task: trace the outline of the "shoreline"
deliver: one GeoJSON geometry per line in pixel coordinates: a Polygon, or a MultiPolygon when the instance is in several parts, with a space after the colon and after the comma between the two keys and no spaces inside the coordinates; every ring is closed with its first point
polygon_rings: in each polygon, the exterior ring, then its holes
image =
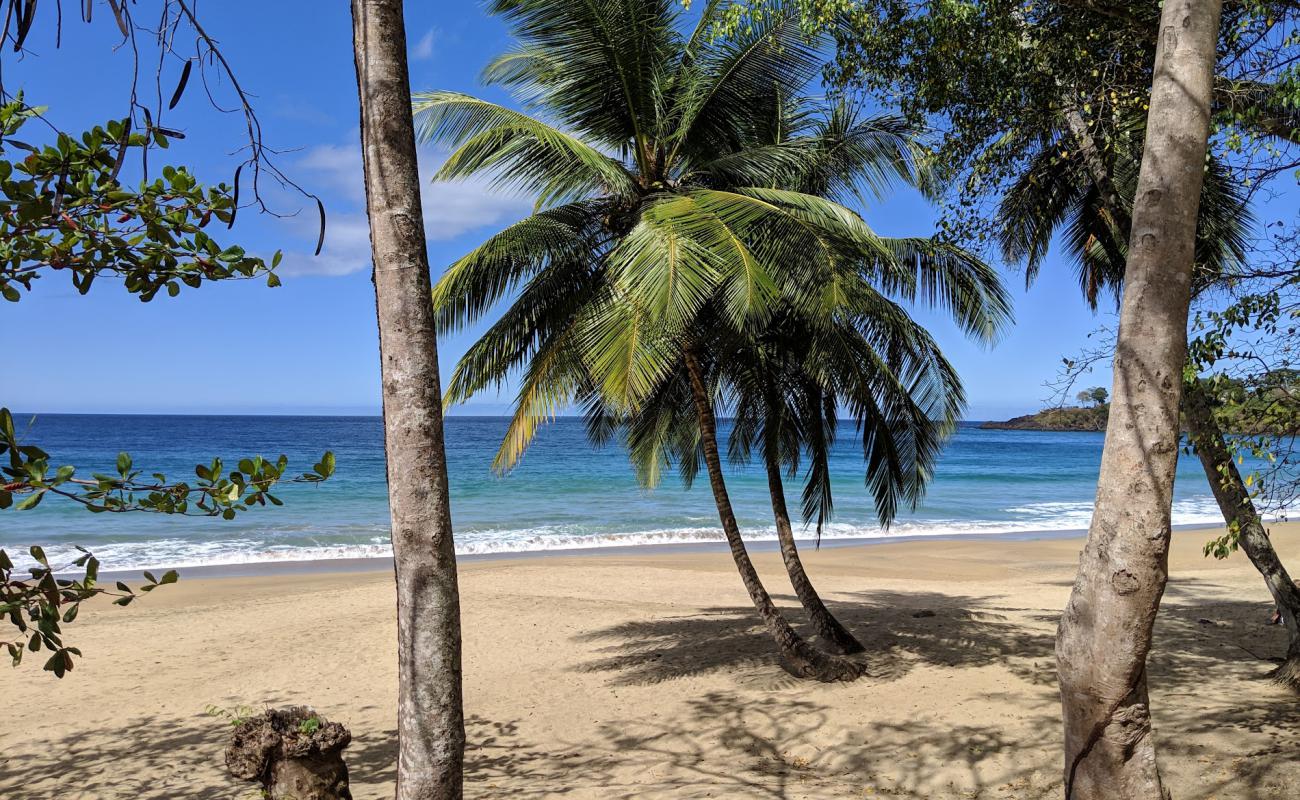
{"type": "MultiPolygon", "coordinates": [[[[215,564],[184,565],[164,564],[153,566],[101,569],[101,580],[125,580],[139,575],[143,570],[162,571],[173,569],[192,579],[248,578],[299,575],[340,575],[392,571],[392,556],[381,556],[270,560],[215,564]]],[[[523,561],[562,558],[580,559],[597,557],[684,556],[727,552],[728,546],[723,539],[703,541],[662,543],[644,543],[480,553],[457,555],[457,564],[523,561]]],[[[923,542],[957,542],[978,539],[1002,542],[1054,541],[1086,538],[1087,528],[1021,531],[963,532],[890,536],[823,538],[820,548],[815,547],[815,539],[795,537],[801,552],[923,542]]],[[[750,553],[774,553],[779,551],[779,542],[774,539],[745,540],[750,553]]],[[[1173,525],[1173,532],[1211,531],[1223,528],[1222,522],[1173,525]]],[[[56,574],[75,574],[74,570],[56,574]]]]}

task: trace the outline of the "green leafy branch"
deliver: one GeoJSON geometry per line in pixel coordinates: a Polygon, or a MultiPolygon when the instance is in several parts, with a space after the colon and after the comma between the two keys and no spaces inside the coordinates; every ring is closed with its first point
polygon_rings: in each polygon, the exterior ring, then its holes
{"type": "Polygon", "coordinates": [[[119,580],[111,590],[97,584],[100,563],[87,549],[76,547],[83,554],[66,568],[54,568],[42,548],[34,546],[28,551],[38,566],[30,568],[28,578],[15,577],[17,569],[6,552],[0,548],[0,617],[6,616],[16,631],[14,638],[0,643],[8,652],[15,667],[21,664],[25,652],[37,653],[43,648],[51,653],[43,668],[61,678],[74,667],[73,656],[82,656],[79,648],[65,645],[61,625],[72,623],[77,618],[82,602],[100,595],[113,596],[115,605],[126,606],[142,594],[177,581],[180,575],[173,569],[158,577],[146,570],[144,577],[147,582],[137,591],[119,580]],[[56,577],[67,572],[72,566],[84,571],[80,577],[56,577]]]}
{"type": "Polygon", "coordinates": [[[0,407],[0,457],[8,455],[8,464],[0,468],[0,508],[22,511],[34,508],[48,495],[56,495],[77,503],[94,512],[147,512],[191,516],[219,516],[227,520],[251,507],[284,504],[270,490],[278,483],[319,483],[334,475],[335,456],[327,451],[309,472],[286,478],[287,457],[282,455],[274,462],[259,456],[239,460],[237,470],[224,474],[221,459],[195,466],[196,482],[170,482],[164,473],[154,473],[144,478],[127,452],[118,454],[115,474],[93,473],[90,479],[77,478],[75,466],[52,466],[47,453],[38,447],[19,442],[10,410],[0,407]]]}
{"type": "MultiPolygon", "coordinates": [[[[239,460],[238,469],[224,475],[221,459],[194,468],[198,479],[194,484],[170,481],[160,472],[143,479],[127,453],[118,454],[115,475],[94,473],[91,479],[79,479],[73,466],[52,467],[47,453],[38,447],[20,443],[10,410],[0,407],[0,463],[7,457],[7,464],[0,468],[0,510],[30,511],[50,494],[78,503],[92,512],[144,512],[229,518],[252,507],[283,504],[270,490],[279,482],[316,484],[329,479],[335,472],[335,456],[327,451],[308,473],[286,478],[287,458],[282,455],[273,462],[259,456],[239,460]]],[[[28,550],[36,565],[28,569],[30,577],[23,577],[7,552],[0,548],[0,618],[7,617],[18,635],[1,643],[17,667],[26,653],[47,649],[51,654],[44,668],[62,678],[72,667],[81,650],[64,643],[61,626],[75,621],[82,603],[99,595],[112,596],[116,605],[126,606],[142,594],[175,582],[179,576],[173,569],[158,577],[147,570],[142,574],[146,583],[137,591],[119,580],[112,589],[98,585],[100,561],[89,551],[77,546],[82,555],[69,565],[54,568],[42,547],[34,546],[28,550]],[[82,571],[80,577],[62,577],[74,569],[82,571]]]]}
{"type": "Polygon", "coordinates": [[[101,274],[121,278],[126,289],[147,303],[162,290],[175,297],[183,286],[195,288],[210,280],[265,278],[270,287],[281,283],[273,271],[283,256],[278,251],[269,263],[235,245],[223,246],[205,231],[214,221],[231,227],[239,206],[238,172],[234,188],[223,183],[205,188],[184,167],[164,166],[160,176],[130,189],[119,180],[119,173],[129,151],[155,145],[166,149],[170,135],[161,129],[133,130],[128,120],[114,120],[85,132],[78,138],[59,132],[54,143],[38,147],[15,138],[23,126],[41,112],[24,104],[21,97],[0,107],[0,296],[16,303],[40,276],[54,270],[68,273],[75,288],[83,295],[101,274]],[[20,158],[8,158],[14,152],[26,153],[20,158]]]}

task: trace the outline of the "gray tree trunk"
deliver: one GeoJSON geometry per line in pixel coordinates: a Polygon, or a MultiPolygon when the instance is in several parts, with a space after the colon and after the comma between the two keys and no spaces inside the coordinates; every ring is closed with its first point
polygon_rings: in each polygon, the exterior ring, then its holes
{"type": "Polygon", "coordinates": [[[775,641],[788,670],[796,676],[829,682],[854,680],[862,675],[862,666],[854,661],[821,652],[797,634],[772,601],[754,567],[740,533],[725,484],[717,441],[716,422],[711,399],[705,384],[703,369],[697,357],[688,351],[685,358],[692,391],[692,397],[701,434],[701,444],[711,487],[726,540],[745,587],[761,619],[775,641]]]}
{"type": "Polygon", "coordinates": [[[1153,625],[1166,582],[1172,496],[1179,437],[1179,409],[1197,220],[1208,140],[1210,96],[1221,7],[1220,0],[1166,0],[1162,12],[1145,144],[1133,213],[1114,369],[1111,413],[1106,435],[1094,515],[1073,590],[1057,631],[1056,650],[1064,719],[1066,797],[1093,800],[1148,800],[1167,796],[1159,772],[1149,709],[1146,667],[1153,625]]]}
{"type": "MultiPolygon", "coordinates": [[[[1201,462],[1227,525],[1238,532],[1241,547],[1263,578],[1281,614],[1288,633],[1288,655],[1273,676],[1280,683],[1300,692],[1300,590],[1292,581],[1275,551],[1213,415],[1211,399],[1198,381],[1184,383],[1183,410],[1201,462]]],[[[1094,182],[1112,219],[1127,230],[1128,216],[1116,192],[1109,172],[1080,112],[1068,104],[1068,97],[1063,114],[1094,182]]]]}
{"type": "Polygon", "coordinates": [[[1288,636],[1288,647],[1285,659],[1273,676],[1278,682],[1300,692],[1300,591],[1278,557],[1215,418],[1209,393],[1199,379],[1185,383],[1183,406],[1190,434],[1215,498],[1230,529],[1237,532],[1240,547],[1264,578],[1267,587],[1282,617],[1288,636]]]}
{"type": "Polygon", "coordinates": [[[803,567],[797,547],[785,498],[781,469],[773,443],[769,442],[764,448],[764,458],[778,539],[784,564],[793,587],[818,636],[818,643],[824,650],[843,655],[863,652],[865,648],[834,616],[824,604],[803,567]]]}
{"type": "Polygon", "coordinates": [[[354,47],[360,102],[361,133],[379,329],[385,442],[397,594],[399,678],[397,800],[449,800],[462,797],[464,734],[461,681],[461,646],[458,586],[449,503],[435,329],[411,106],[402,0],[352,0],[354,47]]]}

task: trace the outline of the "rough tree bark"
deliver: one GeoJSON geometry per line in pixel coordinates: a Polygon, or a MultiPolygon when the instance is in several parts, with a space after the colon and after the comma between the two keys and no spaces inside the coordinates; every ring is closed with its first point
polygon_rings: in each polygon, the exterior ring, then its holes
{"type": "Polygon", "coordinates": [[[1111,413],[1106,435],[1094,514],[1074,586],[1057,634],[1056,651],[1064,720],[1066,798],[1145,800],[1167,796],[1159,772],[1149,710],[1146,667],[1153,625],[1166,582],[1172,496],[1179,437],[1179,408],[1197,219],[1208,140],[1210,100],[1221,0],[1166,0],[1162,10],[1145,144],[1133,212],[1114,369],[1111,413]]]}
{"type": "MultiPolygon", "coordinates": [[[[1288,634],[1288,650],[1284,661],[1273,676],[1280,683],[1300,692],[1300,589],[1292,582],[1275,550],[1250,497],[1249,492],[1228,450],[1222,432],[1213,416],[1211,399],[1199,381],[1184,383],[1183,409],[1203,467],[1227,525],[1241,532],[1241,547],[1262,576],[1282,615],[1288,634]]],[[[1127,231],[1128,218],[1100,152],[1079,111],[1067,104],[1063,113],[1111,219],[1127,231]]],[[[1199,288],[1193,284],[1194,294],[1199,288]]],[[[1089,298],[1095,303],[1095,295],[1089,298]]]]}
{"type": "Polygon", "coordinates": [[[400,800],[448,800],[461,797],[464,743],[458,584],[450,514],[434,316],[421,201],[401,0],[352,0],[354,47],[360,103],[361,135],[380,340],[383,413],[397,597],[399,678],[397,796],[400,800]]]}
{"type": "Polygon", "coordinates": [[[689,350],[685,357],[709,480],[726,540],[745,587],[763,623],[773,637],[789,671],[796,676],[829,682],[854,680],[863,674],[863,666],[854,661],[821,652],[797,634],[775,605],[763,585],[750,559],[731,505],[725,483],[717,441],[716,422],[711,399],[705,384],[703,368],[695,354],[689,350]]]}
{"type": "Polygon", "coordinates": [[[1264,578],[1267,587],[1281,613],[1288,636],[1288,647],[1284,662],[1273,674],[1274,680],[1300,692],[1300,591],[1278,557],[1213,413],[1212,397],[1200,380],[1185,382],[1183,407],[1190,434],[1215,498],[1229,527],[1238,532],[1240,547],[1264,578]]]}
{"type": "Polygon", "coordinates": [[[781,468],[775,446],[769,441],[764,448],[764,458],[772,506],[781,554],[791,583],[818,636],[818,643],[824,650],[843,655],[863,652],[865,648],[838,620],[825,606],[804,569],[797,547],[785,498],[781,468]]]}

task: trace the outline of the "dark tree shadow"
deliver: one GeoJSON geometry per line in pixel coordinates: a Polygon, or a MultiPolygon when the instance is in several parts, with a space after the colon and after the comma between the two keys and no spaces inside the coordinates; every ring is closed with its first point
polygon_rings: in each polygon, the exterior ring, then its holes
{"type": "MultiPolygon", "coordinates": [[[[691,702],[692,718],[655,724],[628,720],[606,729],[612,746],[625,757],[667,765],[682,791],[708,788],[717,796],[791,798],[816,785],[829,791],[843,782],[845,797],[864,791],[901,797],[1054,797],[1060,794],[1058,752],[1043,746],[1042,736],[1059,736],[1060,712],[1055,696],[1056,677],[1053,647],[1058,610],[1007,606],[1004,598],[877,590],[840,596],[827,604],[866,646],[867,682],[895,681],[923,664],[960,670],[1000,665],[1025,683],[1023,691],[1008,690],[1005,697],[1041,735],[1032,742],[1017,742],[1000,728],[917,721],[866,724],[862,739],[839,749],[835,757],[807,762],[788,754],[792,746],[812,739],[829,709],[791,695],[771,701],[713,693],[691,702]],[[935,785],[936,765],[943,765],[952,785],[935,785]],[[898,752],[921,753],[924,757],[899,762],[898,752]]],[[[1261,799],[1300,796],[1300,699],[1269,683],[1266,676],[1285,647],[1285,632],[1265,624],[1272,607],[1267,602],[1233,599],[1240,589],[1182,577],[1172,582],[1158,621],[1150,671],[1159,748],[1179,797],[1261,799]]],[[[607,673],[612,685],[650,685],[717,672],[732,676],[738,688],[781,688],[801,682],[779,672],[770,639],[748,606],[708,608],[698,614],[630,622],[584,634],[580,640],[599,645],[599,657],[576,668],[582,672],[607,673]]],[[[792,622],[801,614],[788,608],[792,622]]]]}
{"type": "Polygon", "coordinates": [[[819,797],[891,796],[924,798],[993,796],[1017,798],[1054,797],[1060,784],[1038,778],[1039,765],[1028,761],[991,781],[984,778],[978,765],[987,759],[1019,752],[1024,745],[994,728],[964,725],[937,728],[921,722],[870,724],[861,733],[861,740],[828,750],[814,746],[831,719],[831,707],[805,700],[757,703],[751,697],[714,691],[690,702],[688,716],[663,722],[627,721],[603,726],[611,747],[624,759],[654,767],[659,779],[648,796],[644,786],[609,795],[614,798],[657,797],[706,797],[787,800],[812,794],[819,797]],[[896,756],[900,749],[911,751],[913,757],[901,763],[896,756]],[[963,789],[953,791],[953,775],[962,775],[963,789]]]}
{"type": "MultiPolygon", "coordinates": [[[[185,721],[153,715],[107,728],[98,720],[88,722],[88,731],[46,741],[22,754],[0,753],[0,798],[7,800],[102,800],[171,800],[194,797],[258,800],[261,796],[253,785],[236,780],[225,771],[223,756],[232,729],[229,721],[204,714],[185,721]],[[119,760],[130,758],[131,771],[121,770],[119,760]]],[[[501,722],[470,715],[466,721],[467,739],[465,777],[469,796],[493,797],[508,787],[511,798],[562,797],[575,774],[598,785],[611,758],[575,748],[565,753],[522,738],[517,721],[501,722]]],[[[366,730],[350,725],[354,740],[344,752],[355,794],[389,796],[396,777],[397,730],[366,730]]],[[[266,705],[284,705],[288,701],[275,701],[266,705]]]]}
{"type": "MultiPolygon", "coordinates": [[[[859,658],[867,666],[867,680],[896,680],[920,664],[960,667],[1006,662],[1029,677],[1039,675],[1038,661],[1052,656],[1052,633],[1030,629],[1010,618],[1007,613],[1020,611],[993,605],[995,599],[924,592],[866,592],[849,595],[850,600],[827,600],[828,607],[868,648],[859,658]]],[[[749,606],[709,608],[695,615],[639,620],[591,632],[579,638],[600,645],[601,658],[578,667],[583,672],[614,672],[613,682],[631,685],[656,683],[711,672],[731,672],[768,668],[775,664],[772,641],[749,606]]],[[[803,624],[798,611],[788,611],[788,618],[798,627],[803,624]]],[[[811,629],[800,631],[811,637],[811,629]]]]}
{"type": "MultiPolygon", "coordinates": [[[[596,658],[574,668],[616,686],[654,686],[653,692],[682,692],[663,683],[708,674],[722,675],[724,683],[682,703],[603,723],[574,741],[530,735],[523,720],[470,717],[467,722],[466,795],[471,798],[747,798],[791,800],[813,797],[1004,798],[1034,800],[1059,796],[1060,711],[1055,696],[1053,635],[1058,614],[1054,609],[1013,606],[1002,596],[948,595],[930,592],[877,591],[835,596],[830,606],[866,646],[867,682],[893,682],[926,665],[958,671],[1000,666],[1011,673],[1011,683],[979,697],[1015,712],[1016,726],[931,714],[899,721],[897,713],[874,715],[870,708],[846,717],[841,703],[862,702],[850,686],[815,693],[777,668],[769,639],[748,607],[716,607],[692,614],[626,623],[577,637],[596,648],[596,658]]],[[[1184,577],[1173,582],[1157,624],[1150,677],[1159,753],[1177,798],[1268,800],[1300,796],[1300,700],[1270,684],[1265,677],[1286,644],[1283,631],[1266,625],[1269,603],[1236,599],[1238,589],[1184,577]]],[[[0,750],[0,796],[6,800],[157,799],[184,797],[253,798],[254,793],[225,774],[221,757],[230,729],[222,720],[198,714],[184,720],[160,715],[123,721],[101,720],[88,711],[86,732],[42,738],[37,714],[23,724],[24,748],[0,750]]],[[[390,729],[367,729],[339,717],[355,734],[346,756],[360,797],[387,797],[395,777],[396,733],[390,729]]],[[[355,709],[373,720],[381,709],[355,709]]],[[[287,705],[294,699],[275,697],[268,704],[287,705]]]]}
{"type": "MultiPolygon", "coordinates": [[[[495,721],[476,715],[466,717],[465,779],[467,797],[485,797],[508,796],[519,798],[561,797],[569,793],[576,784],[600,785],[606,778],[610,759],[587,747],[557,748],[557,741],[546,744],[530,741],[521,734],[519,721],[495,721]]],[[[350,770],[358,780],[368,784],[390,785],[396,780],[397,730],[390,730],[356,736],[346,755],[350,770]]]]}

